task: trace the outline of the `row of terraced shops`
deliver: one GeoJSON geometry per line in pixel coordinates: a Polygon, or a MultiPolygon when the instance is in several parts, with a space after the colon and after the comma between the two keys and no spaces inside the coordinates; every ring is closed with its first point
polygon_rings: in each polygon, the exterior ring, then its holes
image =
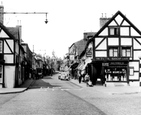
{"type": "Polygon", "coordinates": [[[105,80],[105,83],[110,84],[110,83],[114,84],[118,83],[122,84],[126,84],[132,86],[140,86],[140,81],[141,77],[140,70],[141,66],[140,62],[141,54],[141,33],[139,29],[124,15],[123,16],[122,12],[118,11],[111,18],[103,17],[99,19],[101,20],[103,25],[101,25],[101,27],[98,32],[96,32],[94,36],[89,39],[83,51],[79,56],[80,59],[86,60],[90,60],[92,61],[88,63],[89,67],[89,74],[91,78],[91,80],[94,85],[97,83],[97,79],[105,80]]]}

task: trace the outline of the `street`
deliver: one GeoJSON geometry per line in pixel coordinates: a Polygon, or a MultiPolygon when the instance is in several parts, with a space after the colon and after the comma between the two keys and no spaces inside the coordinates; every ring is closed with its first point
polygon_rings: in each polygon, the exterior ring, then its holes
{"type": "Polygon", "coordinates": [[[49,76],[42,79],[36,80],[34,84],[26,91],[22,93],[16,94],[0,95],[1,100],[0,103],[0,115],[31,115],[29,114],[38,115],[94,115],[104,115],[104,113],[98,109],[93,105],[86,101],[78,97],[77,95],[71,94],[71,92],[68,92],[72,90],[80,91],[83,89],[79,86],[74,84],[69,81],[64,81],[58,80],[58,76],[56,75],[55,75],[51,77],[49,76]]]}
{"type": "Polygon", "coordinates": [[[100,92],[99,89],[107,88],[102,86],[86,87],[81,87],[81,86],[70,81],[66,81],[60,80],[58,78],[58,74],[56,74],[52,76],[47,76],[42,79],[37,80],[31,85],[29,89],[22,93],[0,95],[0,115],[130,115],[140,115],[141,110],[140,103],[141,101],[140,94],[128,94],[117,95],[119,94],[112,95],[104,92],[100,92]]]}

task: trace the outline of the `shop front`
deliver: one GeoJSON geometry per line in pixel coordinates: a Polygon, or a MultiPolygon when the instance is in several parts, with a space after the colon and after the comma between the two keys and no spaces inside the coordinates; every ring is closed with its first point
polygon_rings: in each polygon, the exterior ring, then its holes
{"type": "Polygon", "coordinates": [[[128,63],[130,62],[126,61],[126,62],[119,61],[115,62],[111,61],[110,62],[102,63],[102,64],[104,67],[105,77],[107,82],[127,82],[127,84],[129,80],[128,77],[128,72],[127,74],[128,70],[128,63]]]}
{"type": "Polygon", "coordinates": [[[98,66],[96,66],[94,67],[98,70],[97,71],[99,70],[100,75],[104,76],[106,80],[106,82],[122,82],[129,83],[129,58],[109,58],[97,57],[99,58],[94,58],[94,62],[97,63],[99,63],[97,64],[102,66],[99,69],[98,66]]]}

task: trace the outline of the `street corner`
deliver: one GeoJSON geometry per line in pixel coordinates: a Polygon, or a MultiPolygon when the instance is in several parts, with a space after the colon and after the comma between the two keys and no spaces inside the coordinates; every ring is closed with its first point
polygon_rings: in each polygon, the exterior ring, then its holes
{"type": "Polygon", "coordinates": [[[35,81],[36,80],[30,79],[28,80],[26,80],[22,85],[17,88],[0,88],[0,94],[8,94],[17,93],[21,93],[27,90],[35,81]]]}

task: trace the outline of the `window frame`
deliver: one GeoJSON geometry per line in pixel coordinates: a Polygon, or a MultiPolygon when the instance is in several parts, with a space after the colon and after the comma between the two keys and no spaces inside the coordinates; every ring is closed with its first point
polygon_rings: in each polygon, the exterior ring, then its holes
{"type": "Polygon", "coordinates": [[[132,50],[131,46],[122,46],[121,49],[121,56],[124,57],[132,57],[132,53],[131,48],[132,50]],[[123,56],[123,50],[125,50],[125,54],[124,55],[126,56],[123,56]],[[128,56],[128,53],[130,52],[130,56],[128,56]],[[130,51],[128,51],[129,49],[130,51]]]}
{"type": "Polygon", "coordinates": [[[109,36],[119,36],[120,34],[120,28],[118,27],[114,27],[112,26],[108,28],[108,32],[109,36]],[[113,34],[112,32],[113,29],[113,34]]]}
{"type": "Polygon", "coordinates": [[[118,46],[108,46],[108,55],[109,57],[119,57],[119,47],[118,46]],[[112,56],[110,55],[110,50],[112,50],[112,56]],[[114,51],[117,50],[117,51],[114,51]],[[116,52],[117,52],[117,53],[116,52]],[[115,53],[116,53],[116,54],[115,53]],[[116,55],[117,55],[117,56],[116,55]]]}

